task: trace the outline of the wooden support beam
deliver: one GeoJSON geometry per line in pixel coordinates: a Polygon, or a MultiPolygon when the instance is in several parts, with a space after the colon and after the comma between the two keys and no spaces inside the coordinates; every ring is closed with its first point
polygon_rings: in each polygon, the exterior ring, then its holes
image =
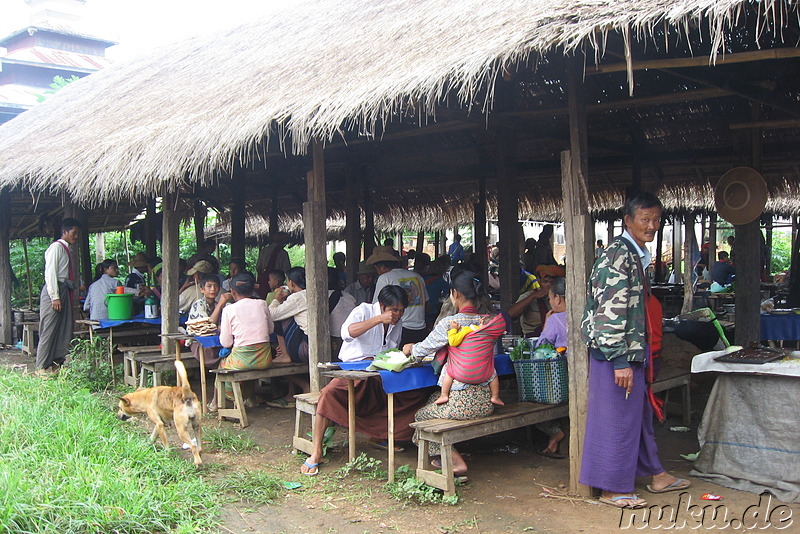
{"type": "Polygon", "coordinates": [[[272,185],[270,189],[270,202],[269,225],[269,231],[270,243],[272,239],[279,231],[278,205],[279,189],[278,185],[275,180],[272,180],[272,185]]]}
{"type": "Polygon", "coordinates": [[[231,257],[236,258],[245,258],[245,223],[246,219],[245,198],[247,198],[246,183],[243,174],[243,169],[237,167],[232,178],[232,198],[233,202],[231,210],[231,257]]]}
{"type": "Polygon", "coordinates": [[[72,211],[73,215],[81,224],[81,229],[78,241],[74,246],[77,253],[75,256],[79,264],[78,277],[80,282],[87,288],[92,283],[94,276],[94,265],[92,261],[90,252],[89,225],[88,214],[87,210],[77,205],[73,205],[72,211]]]}
{"type": "Polygon", "coordinates": [[[672,223],[673,227],[672,244],[672,265],[675,283],[678,283],[682,278],[681,260],[682,252],[682,226],[680,217],[676,215],[673,218],[672,223]]]}
{"type": "Polygon", "coordinates": [[[326,199],[324,164],[324,153],[322,143],[317,141],[312,146],[313,162],[313,170],[307,174],[308,201],[304,205],[304,223],[308,318],[309,358],[309,374],[312,393],[320,390],[320,377],[317,363],[331,361],[330,324],[328,305],[326,241],[326,199]]]}
{"type": "Polygon", "coordinates": [[[486,288],[487,286],[488,264],[486,252],[487,248],[486,221],[486,180],[485,176],[481,176],[478,183],[479,200],[474,205],[473,247],[473,257],[480,265],[481,269],[478,275],[486,288]]]}
{"type": "Polygon", "coordinates": [[[12,274],[10,260],[10,236],[11,222],[10,193],[7,189],[0,192],[0,343],[11,345],[13,340],[13,315],[11,298],[12,294],[12,274]]]}
{"type": "Polygon", "coordinates": [[[365,171],[362,175],[362,190],[363,206],[365,218],[365,222],[363,238],[364,246],[364,258],[366,259],[370,257],[376,245],[375,240],[374,215],[369,175],[365,171]]]}
{"type": "Polygon", "coordinates": [[[664,264],[662,260],[663,252],[664,224],[662,223],[659,227],[656,237],[656,247],[655,262],[654,283],[664,283],[664,264]]]}
{"type": "Polygon", "coordinates": [[[567,304],[567,320],[568,346],[573,348],[568,352],[569,364],[570,468],[570,492],[586,496],[591,495],[592,489],[579,483],[588,401],[588,351],[585,347],[580,328],[583,311],[586,305],[586,289],[593,260],[593,249],[591,219],[589,214],[587,130],[585,89],[581,79],[582,65],[578,58],[569,58],[566,75],[568,96],[570,136],[570,150],[561,152],[563,203],[563,219],[565,223],[565,238],[567,245],[567,287],[571,288],[567,304]]]}
{"type": "Polygon", "coordinates": [[[767,256],[765,260],[766,268],[766,275],[767,277],[771,276],[772,269],[773,247],[773,226],[774,218],[772,214],[766,216],[765,230],[766,236],[766,252],[767,256]]]}
{"type": "Polygon", "coordinates": [[[684,298],[681,310],[681,314],[686,314],[692,311],[693,297],[692,270],[692,237],[694,233],[694,214],[687,214],[684,219],[684,236],[683,249],[684,267],[682,280],[684,292],[684,298]]]}
{"type": "Polygon", "coordinates": [[[202,245],[205,240],[205,224],[207,213],[207,206],[200,200],[195,200],[194,205],[193,219],[195,236],[196,246],[197,250],[200,250],[202,245]]]}
{"type": "Polygon", "coordinates": [[[788,129],[800,127],[800,120],[796,119],[785,119],[781,120],[776,120],[758,121],[742,123],[733,123],[729,125],[729,129],[734,130],[759,128],[762,129],[788,129]]]}
{"type": "Polygon", "coordinates": [[[496,192],[498,207],[498,223],[500,247],[499,271],[501,299],[501,309],[507,310],[516,302],[519,290],[519,260],[518,247],[519,235],[517,182],[512,163],[514,159],[514,141],[513,132],[504,129],[497,132],[497,148],[496,153],[497,169],[496,192]]]}
{"type": "Polygon", "coordinates": [[[144,235],[145,253],[149,259],[151,259],[157,256],[156,221],[156,213],[155,200],[153,199],[148,202],[146,206],[144,225],[145,230],[144,235]]]}
{"type": "Polygon", "coordinates": [[[346,226],[345,230],[346,252],[346,270],[348,283],[352,283],[357,279],[358,265],[361,258],[361,243],[362,239],[361,218],[361,212],[358,200],[358,182],[355,173],[351,168],[346,169],[346,195],[349,200],[345,212],[346,226]]]}
{"type": "MultiPolygon", "coordinates": [[[[180,215],[176,210],[178,198],[178,193],[166,192],[162,196],[162,283],[161,312],[162,316],[161,334],[176,333],[179,325],[178,316],[179,291],[180,287],[178,278],[179,268],[179,237],[180,215]]],[[[173,354],[175,350],[175,340],[167,339],[162,339],[162,354],[173,354]]]]}
{"type": "MultiPolygon", "coordinates": [[[[634,71],[652,69],[662,69],[692,67],[711,67],[715,65],[726,65],[747,62],[754,62],[775,59],[800,58],[800,49],[792,47],[726,54],[717,56],[714,62],[708,57],[703,56],[693,57],[650,60],[632,61],[631,66],[634,71]]],[[[628,64],[623,62],[592,66],[586,66],[586,76],[628,71],[628,64]]]]}

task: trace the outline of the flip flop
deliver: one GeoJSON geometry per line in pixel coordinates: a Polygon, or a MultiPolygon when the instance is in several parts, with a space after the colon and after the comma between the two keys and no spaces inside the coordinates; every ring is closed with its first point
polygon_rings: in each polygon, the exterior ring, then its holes
{"type": "MultiPolygon", "coordinates": [[[[432,466],[437,469],[441,469],[442,468],[441,461],[437,459],[433,459],[432,461],[431,459],[431,466],[432,466]]],[[[466,482],[467,478],[468,477],[464,474],[459,474],[455,472],[454,472],[454,477],[456,477],[456,479],[464,479],[461,481],[466,482]]]]}
{"type": "MultiPolygon", "coordinates": [[[[384,441],[378,442],[370,441],[370,445],[375,448],[386,451],[389,451],[389,446],[388,441],[384,441]]],[[[394,449],[396,453],[404,452],[404,448],[399,446],[395,445],[394,449]]]]}
{"type": "Polygon", "coordinates": [[[306,476],[315,476],[319,474],[319,463],[309,463],[307,459],[306,461],[302,464],[310,470],[306,472],[301,471],[302,474],[306,476]]]}
{"type": "Polygon", "coordinates": [[[264,403],[268,406],[276,408],[285,409],[295,408],[295,402],[288,402],[282,398],[280,398],[264,403]]]}
{"type": "Polygon", "coordinates": [[[669,492],[674,491],[679,491],[687,489],[691,486],[691,482],[684,479],[678,478],[676,481],[662,489],[658,490],[653,489],[650,485],[647,485],[646,488],[649,492],[656,494],[669,492]]]}
{"type": "Polygon", "coordinates": [[[623,509],[640,509],[645,507],[647,503],[645,502],[638,504],[633,505],[629,505],[623,504],[617,501],[626,500],[637,500],[639,499],[638,495],[634,494],[628,495],[621,495],[616,497],[610,498],[601,497],[597,500],[600,502],[612,506],[623,509]]]}
{"type": "Polygon", "coordinates": [[[541,449],[543,450],[538,450],[536,451],[539,455],[553,459],[565,459],[565,456],[557,452],[551,452],[546,449],[541,449]]]}

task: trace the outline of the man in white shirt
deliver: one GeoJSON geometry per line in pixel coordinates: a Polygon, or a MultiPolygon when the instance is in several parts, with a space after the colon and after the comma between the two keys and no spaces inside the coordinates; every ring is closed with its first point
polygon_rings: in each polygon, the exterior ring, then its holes
{"type": "Polygon", "coordinates": [[[372,254],[366,263],[373,266],[379,276],[376,283],[375,292],[373,303],[378,302],[378,295],[383,288],[389,285],[398,285],[406,291],[408,298],[408,306],[403,317],[403,330],[401,342],[401,346],[422,341],[426,336],[428,332],[425,321],[425,313],[427,297],[427,292],[424,279],[417,273],[399,267],[400,259],[386,252],[381,251],[372,254]]]}
{"type": "Polygon", "coordinates": [[[74,293],[78,276],[76,265],[73,261],[69,247],[77,242],[81,228],[79,221],[72,218],[64,218],[61,225],[61,238],[52,243],[45,252],[44,284],[40,297],[40,316],[39,339],[36,357],[36,377],[48,377],[57,374],[59,368],[65,361],[72,335],[73,324],[72,320],[74,293]]]}

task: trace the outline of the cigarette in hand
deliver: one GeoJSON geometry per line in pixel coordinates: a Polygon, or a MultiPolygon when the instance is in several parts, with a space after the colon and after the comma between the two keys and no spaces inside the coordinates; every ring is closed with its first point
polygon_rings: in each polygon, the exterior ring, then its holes
{"type": "Polygon", "coordinates": [[[628,391],[627,389],[626,392],[625,399],[628,400],[630,393],[629,389],[628,391]]]}

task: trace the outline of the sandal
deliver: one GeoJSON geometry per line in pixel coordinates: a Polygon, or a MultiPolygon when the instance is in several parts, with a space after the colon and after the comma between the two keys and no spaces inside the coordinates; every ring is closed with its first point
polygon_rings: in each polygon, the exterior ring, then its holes
{"type": "Polygon", "coordinates": [[[634,494],[630,494],[626,495],[621,495],[612,498],[600,497],[598,501],[605,504],[623,509],[639,509],[643,508],[647,505],[646,501],[639,499],[638,495],[634,494]],[[638,500],[642,502],[635,504],[621,504],[621,500],[631,500],[633,501],[638,500]]]}
{"type": "Polygon", "coordinates": [[[306,476],[315,476],[319,474],[319,463],[310,463],[307,459],[303,464],[309,471],[301,471],[302,474],[306,476]]]}
{"type": "Polygon", "coordinates": [[[295,408],[295,402],[288,402],[282,398],[279,398],[274,400],[266,402],[266,405],[275,408],[286,409],[295,408]]]}
{"type": "Polygon", "coordinates": [[[649,492],[657,494],[660,493],[664,493],[674,491],[679,491],[687,489],[691,486],[691,482],[685,479],[678,478],[675,482],[659,490],[653,489],[651,485],[647,485],[646,488],[649,492]]]}
{"type": "MultiPolygon", "coordinates": [[[[375,448],[386,451],[389,451],[389,446],[388,441],[382,441],[378,442],[374,441],[369,441],[370,445],[375,448]]],[[[395,445],[394,449],[396,453],[404,452],[405,448],[395,445]]]]}

